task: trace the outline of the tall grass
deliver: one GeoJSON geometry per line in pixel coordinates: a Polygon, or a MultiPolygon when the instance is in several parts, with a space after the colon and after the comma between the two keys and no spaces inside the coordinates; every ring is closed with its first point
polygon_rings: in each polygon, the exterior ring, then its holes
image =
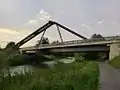
{"type": "Polygon", "coordinates": [[[0,90],[97,90],[98,88],[98,67],[96,63],[88,62],[77,63],[79,62],[76,63],[66,64],[59,65],[54,68],[50,69],[39,69],[35,70],[32,72],[27,73],[24,75],[15,74],[17,75],[12,77],[9,76],[1,79],[0,84],[0,90]]]}

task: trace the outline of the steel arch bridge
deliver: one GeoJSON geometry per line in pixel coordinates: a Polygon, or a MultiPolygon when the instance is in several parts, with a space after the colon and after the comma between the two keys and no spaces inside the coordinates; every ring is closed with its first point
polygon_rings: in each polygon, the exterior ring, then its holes
{"type": "Polygon", "coordinates": [[[39,28],[35,31],[29,35],[19,42],[12,48],[17,49],[21,46],[26,43],[30,40],[32,39],[43,32],[43,34],[42,35],[39,43],[38,46],[40,45],[45,33],[47,29],[54,25],[56,25],[60,38],[62,43],[64,42],[61,34],[60,30],[59,26],[60,27],[69,32],[77,36],[78,37],[83,39],[84,40],[88,39],[84,36],[77,33],[65,26],[58,23],[54,21],[49,21],[41,27],[39,28]]]}

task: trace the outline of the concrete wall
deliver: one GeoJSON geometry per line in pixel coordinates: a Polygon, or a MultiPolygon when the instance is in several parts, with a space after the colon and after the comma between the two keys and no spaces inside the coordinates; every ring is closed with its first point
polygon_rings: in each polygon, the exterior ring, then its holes
{"type": "Polygon", "coordinates": [[[114,43],[110,45],[110,51],[109,56],[109,60],[111,60],[115,57],[120,55],[120,43],[114,43]]]}

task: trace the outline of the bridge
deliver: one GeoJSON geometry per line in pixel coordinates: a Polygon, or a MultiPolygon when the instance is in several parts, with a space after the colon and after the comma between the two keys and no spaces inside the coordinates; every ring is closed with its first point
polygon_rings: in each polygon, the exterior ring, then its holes
{"type": "Polygon", "coordinates": [[[29,35],[19,42],[13,47],[14,49],[18,48],[36,36],[43,32],[42,36],[41,36],[39,44],[36,46],[27,47],[23,48],[20,48],[20,52],[23,53],[35,53],[52,52],[56,53],[59,52],[94,52],[92,51],[97,52],[109,52],[109,58],[110,60],[115,57],[115,56],[120,55],[120,36],[115,36],[105,37],[99,38],[89,39],[84,36],[77,33],[62,25],[58,23],[53,21],[50,21],[38,29],[34,32],[29,35]],[[56,44],[41,44],[41,42],[45,33],[48,28],[52,26],[52,25],[56,25],[57,27],[58,32],[61,40],[61,42],[56,44]],[[64,42],[61,34],[60,30],[59,26],[60,27],[77,36],[80,38],[84,39],[83,40],[79,40],[69,41],[64,42]]]}

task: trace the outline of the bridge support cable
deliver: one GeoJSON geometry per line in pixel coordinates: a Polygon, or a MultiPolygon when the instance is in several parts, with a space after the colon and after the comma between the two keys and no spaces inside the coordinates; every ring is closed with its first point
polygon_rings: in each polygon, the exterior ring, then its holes
{"type": "Polygon", "coordinates": [[[45,34],[46,30],[44,30],[39,43],[38,45],[41,45],[43,38],[45,34]]]}
{"type": "Polygon", "coordinates": [[[36,46],[36,54],[40,53],[39,52],[38,48],[42,43],[43,37],[46,31],[47,30],[44,30],[40,39],[40,40],[36,46]]]}
{"type": "Polygon", "coordinates": [[[87,38],[75,32],[64,26],[56,22],[54,22],[54,23],[62,28],[75,35],[83,39],[87,39],[87,38]]]}
{"type": "Polygon", "coordinates": [[[56,25],[60,38],[62,43],[63,43],[63,39],[61,34],[60,29],[58,25],[56,25]]]}
{"type": "Polygon", "coordinates": [[[38,29],[34,32],[32,33],[28,36],[16,44],[13,48],[17,49],[18,48],[33,38],[44,31],[45,30],[50,27],[54,24],[52,21],[50,21],[38,29]]]}

